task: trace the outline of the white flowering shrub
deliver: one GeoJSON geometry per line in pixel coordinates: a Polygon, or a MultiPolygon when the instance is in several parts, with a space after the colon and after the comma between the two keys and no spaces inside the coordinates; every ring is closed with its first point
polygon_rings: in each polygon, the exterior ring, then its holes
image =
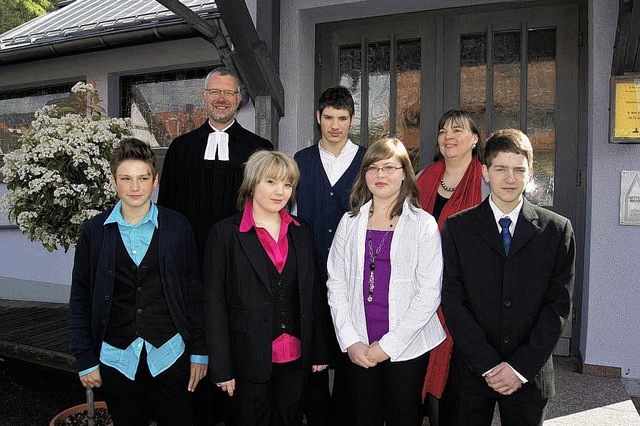
{"type": "Polygon", "coordinates": [[[131,135],[131,126],[128,119],[110,118],[105,116],[94,83],[78,82],[71,90],[71,97],[61,105],[48,105],[36,111],[34,120],[20,139],[21,147],[5,155],[5,165],[1,170],[5,177],[5,182],[9,191],[0,198],[0,209],[10,222],[14,222],[31,241],[40,241],[49,252],[62,247],[66,251],[77,242],[82,224],[85,220],[113,205],[117,201],[116,194],[110,182],[110,161],[113,150],[124,136],[131,135]]]}

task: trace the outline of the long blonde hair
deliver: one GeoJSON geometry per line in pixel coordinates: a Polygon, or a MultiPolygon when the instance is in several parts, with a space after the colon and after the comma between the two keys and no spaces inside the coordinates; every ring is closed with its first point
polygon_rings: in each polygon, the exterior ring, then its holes
{"type": "Polygon", "coordinates": [[[400,161],[405,173],[405,178],[401,185],[400,192],[391,211],[391,217],[399,216],[402,212],[403,204],[406,198],[413,207],[420,208],[419,199],[419,189],[408,152],[402,142],[396,138],[383,138],[370,145],[365,153],[357,179],[353,187],[350,197],[350,203],[352,207],[350,214],[351,218],[357,216],[363,205],[372,199],[372,194],[367,185],[366,180],[366,171],[369,166],[379,161],[396,157],[400,161]]]}

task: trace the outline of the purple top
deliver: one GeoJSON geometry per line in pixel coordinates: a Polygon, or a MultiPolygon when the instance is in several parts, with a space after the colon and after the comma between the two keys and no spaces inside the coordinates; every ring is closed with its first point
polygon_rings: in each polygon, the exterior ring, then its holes
{"type": "Polygon", "coordinates": [[[389,306],[388,298],[389,292],[389,285],[391,273],[390,254],[391,243],[393,235],[393,231],[389,231],[367,230],[364,267],[363,284],[363,289],[365,313],[369,343],[370,344],[378,340],[389,331],[389,324],[388,320],[389,306]],[[370,287],[369,280],[371,271],[370,267],[369,242],[369,238],[371,238],[371,245],[374,256],[384,237],[387,232],[389,232],[380,249],[378,256],[375,257],[374,284],[373,301],[368,301],[370,287]]]}

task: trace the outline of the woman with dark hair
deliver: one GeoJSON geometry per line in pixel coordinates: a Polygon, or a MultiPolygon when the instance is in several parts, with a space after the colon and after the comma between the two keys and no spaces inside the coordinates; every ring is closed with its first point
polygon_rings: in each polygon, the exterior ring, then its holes
{"type": "MultiPolygon", "coordinates": [[[[451,110],[444,113],[438,124],[437,151],[433,163],[421,172],[417,180],[420,191],[420,202],[423,209],[433,215],[441,231],[447,217],[458,212],[479,204],[483,200],[482,157],[482,143],[480,133],[470,113],[458,110],[451,110]]],[[[430,394],[426,410],[432,425],[438,425],[438,401],[434,398],[441,398],[447,381],[450,357],[453,344],[440,309],[438,309],[438,315],[447,333],[447,339],[432,352],[423,391],[423,398],[430,394]]]]}
{"type": "Polygon", "coordinates": [[[238,207],[241,212],[214,225],[209,232],[203,262],[206,339],[211,357],[210,368],[212,379],[221,390],[232,397],[233,424],[251,426],[301,425],[302,421],[302,395],[309,373],[321,371],[327,367],[326,339],[323,325],[329,321],[326,311],[326,290],[318,275],[312,232],[308,225],[285,211],[285,207],[293,201],[299,177],[298,164],[288,155],[280,152],[262,150],[255,153],[248,159],[238,197],[238,207]]]}
{"type": "Polygon", "coordinates": [[[482,168],[481,163],[482,143],[479,131],[471,115],[465,111],[449,110],[441,117],[438,125],[437,152],[433,163],[426,168],[419,176],[418,183],[420,190],[420,200],[421,206],[435,217],[441,230],[447,217],[460,211],[478,204],[482,201],[482,168]]]}
{"type": "Polygon", "coordinates": [[[349,355],[348,376],[357,424],[376,425],[421,425],[421,391],[431,349],[444,340],[445,334],[436,315],[439,304],[443,263],[438,228],[432,216],[420,208],[416,180],[407,151],[399,139],[387,138],[374,142],[366,151],[351,197],[352,210],[344,215],[336,231],[328,261],[328,295],[334,327],[341,350],[349,355]]]}

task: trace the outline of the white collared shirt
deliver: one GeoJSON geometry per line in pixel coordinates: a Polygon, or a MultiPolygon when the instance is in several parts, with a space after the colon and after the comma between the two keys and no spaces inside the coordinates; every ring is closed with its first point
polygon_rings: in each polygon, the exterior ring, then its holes
{"type": "Polygon", "coordinates": [[[524,196],[521,196],[519,204],[510,212],[507,214],[503,213],[493,201],[490,194],[489,196],[489,203],[494,215],[495,222],[499,232],[501,232],[502,228],[499,223],[499,220],[504,217],[508,217],[511,221],[509,228],[509,233],[513,236],[520,211],[521,211],[523,204],[524,196]]]}
{"type": "Polygon", "coordinates": [[[338,156],[334,156],[331,152],[322,147],[321,143],[317,144],[319,151],[321,161],[326,175],[332,187],[340,179],[350,166],[358,151],[358,146],[348,139],[345,145],[338,156]]]}

